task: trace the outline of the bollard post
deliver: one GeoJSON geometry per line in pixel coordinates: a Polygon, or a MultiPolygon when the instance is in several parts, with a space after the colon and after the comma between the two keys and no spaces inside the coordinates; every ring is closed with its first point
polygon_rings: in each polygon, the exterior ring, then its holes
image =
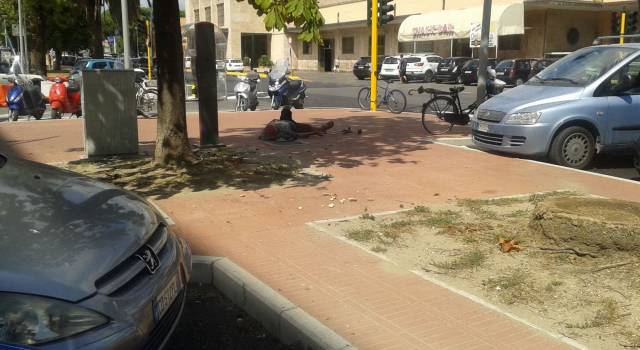
{"type": "Polygon", "coordinates": [[[200,22],[195,24],[196,49],[195,72],[196,83],[198,87],[198,100],[199,114],[200,136],[200,146],[217,146],[219,139],[218,114],[217,97],[217,81],[214,25],[208,22],[200,22]]]}

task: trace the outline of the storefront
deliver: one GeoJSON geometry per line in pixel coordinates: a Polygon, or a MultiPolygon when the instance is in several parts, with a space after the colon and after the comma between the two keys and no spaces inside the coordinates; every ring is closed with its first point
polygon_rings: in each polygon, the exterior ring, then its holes
{"type": "MultiPolygon", "coordinates": [[[[499,59],[521,57],[543,57],[553,52],[569,52],[590,45],[596,37],[610,34],[610,16],[611,10],[602,3],[550,0],[536,0],[524,2],[521,1],[503,5],[496,5],[492,7],[490,31],[491,35],[490,56],[499,59]]],[[[444,57],[457,56],[466,56],[477,57],[478,51],[477,47],[482,13],[482,7],[437,11],[410,16],[403,21],[398,30],[399,52],[434,52],[444,57]]]]}

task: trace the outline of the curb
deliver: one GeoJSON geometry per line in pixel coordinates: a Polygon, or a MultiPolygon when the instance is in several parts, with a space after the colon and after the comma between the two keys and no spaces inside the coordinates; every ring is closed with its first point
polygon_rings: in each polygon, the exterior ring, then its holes
{"type": "Polygon", "coordinates": [[[286,345],[297,343],[304,345],[304,349],[351,350],[356,350],[357,348],[284,297],[227,258],[206,256],[193,256],[192,262],[193,270],[190,283],[200,283],[213,285],[223,294],[257,320],[286,345]]]}

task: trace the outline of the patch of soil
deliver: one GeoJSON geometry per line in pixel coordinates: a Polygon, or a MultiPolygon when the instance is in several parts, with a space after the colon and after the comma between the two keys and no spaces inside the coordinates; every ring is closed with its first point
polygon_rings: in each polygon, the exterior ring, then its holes
{"type": "Polygon", "coordinates": [[[111,157],[94,160],[83,160],[66,163],[65,168],[126,189],[145,197],[156,198],[166,198],[179,193],[212,190],[223,188],[235,188],[251,190],[273,186],[305,184],[313,185],[331,179],[328,175],[301,169],[301,165],[290,157],[285,157],[270,153],[261,152],[255,149],[239,149],[221,148],[213,150],[202,150],[195,153],[197,160],[195,164],[181,168],[161,167],[154,164],[152,158],[148,156],[111,157]]]}
{"type": "MultiPolygon", "coordinates": [[[[552,192],[528,196],[482,200],[471,199],[419,207],[392,215],[379,216],[368,214],[358,219],[324,223],[324,231],[356,241],[363,248],[384,255],[406,269],[423,273],[485,299],[507,311],[551,331],[573,339],[594,349],[626,349],[640,346],[640,252],[613,246],[605,250],[592,250],[595,254],[581,254],[585,246],[549,238],[569,234],[555,230],[563,230],[569,226],[546,226],[547,235],[541,235],[534,225],[542,208],[559,208],[554,215],[575,209],[575,214],[598,222],[605,218],[613,222],[622,223],[638,230],[640,213],[634,203],[603,200],[567,192],[552,192]],[[619,215],[623,210],[628,210],[628,214],[619,215]]],[[[580,232],[580,224],[585,224],[583,232],[595,226],[592,221],[571,221],[575,226],[572,232],[580,232]]],[[[609,226],[601,225],[599,229],[606,231],[609,226]]]]}

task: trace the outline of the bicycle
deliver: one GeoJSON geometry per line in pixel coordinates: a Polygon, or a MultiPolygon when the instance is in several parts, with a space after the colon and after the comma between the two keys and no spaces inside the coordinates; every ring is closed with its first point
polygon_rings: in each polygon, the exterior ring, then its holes
{"type": "MultiPolygon", "coordinates": [[[[389,85],[393,82],[389,81],[385,81],[387,84],[384,89],[384,93],[382,96],[378,95],[376,100],[377,102],[377,108],[384,104],[390,112],[397,114],[402,113],[406,107],[406,97],[402,91],[395,89],[389,91],[389,85]]],[[[358,91],[358,103],[362,110],[367,110],[370,108],[371,95],[369,87],[365,87],[358,91]]]]}
{"type": "Polygon", "coordinates": [[[416,90],[410,90],[408,95],[413,95],[414,92],[431,94],[431,99],[424,103],[422,109],[422,124],[424,129],[429,133],[433,135],[438,135],[446,133],[452,129],[454,125],[467,125],[470,121],[470,115],[478,108],[477,107],[493,95],[488,95],[475,101],[464,109],[462,108],[459,95],[465,88],[460,86],[449,88],[449,92],[430,88],[423,88],[422,86],[416,90]]]}

